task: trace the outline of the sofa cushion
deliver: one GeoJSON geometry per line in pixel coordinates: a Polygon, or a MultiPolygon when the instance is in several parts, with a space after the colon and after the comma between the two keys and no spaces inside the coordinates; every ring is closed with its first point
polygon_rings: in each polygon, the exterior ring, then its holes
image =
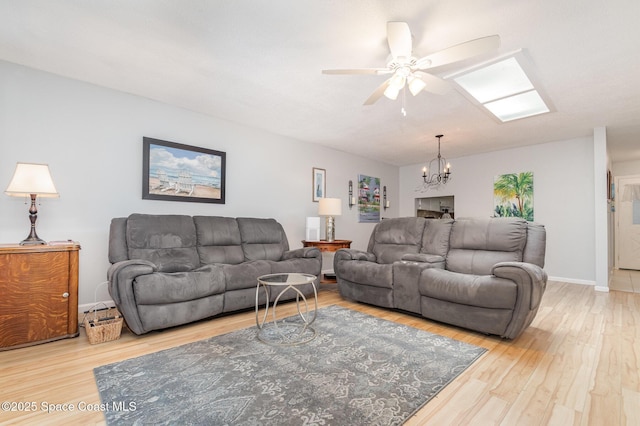
{"type": "Polygon", "coordinates": [[[129,260],[127,244],[126,240],[127,218],[121,217],[123,218],[113,218],[111,221],[109,235],[109,250],[108,254],[109,262],[112,264],[122,261],[129,260]]]}
{"type": "Polygon", "coordinates": [[[220,265],[224,273],[227,291],[251,288],[255,288],[258,284],[257,279],[260,276],[272,273],[272,267],[271,262],[263,260],[259,260],[255,261],[250,261],[235,265],[220,265]]]}
{"type": "Polygon", "coordinates": [[[449,242],[453,219],[428,219],[426,222],[422,238],[422,242],[421,253],[433,254],[443,256],[447,255],[449,248],[449,242]]]}
{"type": "Polygon", "coordinates": [[[235,218],[208,216],[194,216],[193,218],[196,229],[197,241],[197,249],[201,264],[221,263],[230,264],[238,264],[244,262],[244,256],[241,243],[242,243],[238,224],[235,218]]]}
{"type": "Polygon", "coordinates": [[[190,216],[178,215],[160,215],[132,214],[127,219],[126,238],[129,259],[140,259],[149,261],[155,264],[160,272],[171,272],[188,271],[198,268],[200,264],[196,246],[196,233],[193,220],[190,216]]]}
{"type": "Polygon", "coordinates": [[[281,224],[273,219],[245,218],[236,218],[240,232],[243,252],[245,261],[262,260],[271,260],[276,261],[281,260],[283,253],[289,249],[288,242],[281,224]]]}
{"type": "Polygon", "coordinates": [[[527,228],[527,240],[523,254],[523,262],[532,263],[542,268],[544,267],[546,244],[546,231],[544,225],[533,222],[529,222],[527,228]]]}
{"type": "Polygon", "coordinates": [[[476,275],[456,273],[440,269],[431,268],[422,270],[419,285],[419,291],[422,296],[463,305],[497,309],[514,309],[517,295],[517,284],[510,280],[489,275],[476,275]]]}
{"type": "Polygon", "coordinates": [[[497,218],[477,219],[457,219],[452,225],[450,240],[450,248],[446,260],[446,269],[455,272],[479,275],[491,275],[491,269],[495,263],[506,261],[522,261],[524,247],[526,243],[527,231],[527,222],[519,218],[497,218]]]}
{"type": "Polygon", "coordinates": [[[407,253],[418,253],[420,250],[425,223],[426,219],[415,217],[406,217],[384,220],[376,225],[369,242],[368,252],[375,254],[377,263],[384,264],[392,264],[393,262],[401,260],[402,256],[407,253]]]}
{"type": "Polygon", "coordinates": [[[224,275],[221,267],[208,265],[197,270],[188,272],[164,273],[156,273],[138,276],[133,283],[133,289],[137,305],[152,305],[174,303],[197,299],[223,293],[225,289],[224,275]]]}
{"type": "Polygon", "coordinates": [[[293,272],[304,273],[318,276],[321,268],[321,258],[308,258],[300,257],[277,261],[268,261],[271,265],[271,273],[286,273],[293,272]]]}
{"type": "Polygon", "coordinates": [[[343,262],[338,263],[336,272],[340,279],[354,283],[377,287],[393,289],[393,264],[380,264],[367,261],[353,260],[355,261],[343,262]]]}

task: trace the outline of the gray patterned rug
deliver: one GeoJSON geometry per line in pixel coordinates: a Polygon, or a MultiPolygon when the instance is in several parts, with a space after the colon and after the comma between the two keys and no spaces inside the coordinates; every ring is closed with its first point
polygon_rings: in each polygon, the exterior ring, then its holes
{"type": "Polygon", "coordinates": [[[331,306],[319,310],[315,326],[317,337],[305,345],[280,347],[264,344],[256,339],[256,326],[155,353],[96,368],[94,372],[108,424],[174,424],[243,425],[398,425],[404,422],[484,353],[485,349],[337,306],[331,306]]]}

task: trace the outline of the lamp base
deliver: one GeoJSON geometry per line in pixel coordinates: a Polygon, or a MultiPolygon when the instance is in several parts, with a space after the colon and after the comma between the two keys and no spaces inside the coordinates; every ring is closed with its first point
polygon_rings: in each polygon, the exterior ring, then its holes
{"type": "Polygon", "coordinates": [[[333,216],[327,216],[326,219],[326,225],[325,229],[326,241],[329,242],[333,242],[335,239],[335,221],[333,216]]]}
{"type": "Polygon", "coordinates": [[[47,244],[45,241],[38,237],[36,230],[37,213],[37,209],[36,200],[37,194],[30,194],[31,204],[29,211],[30,228],[30,232],[27,238],[19,243],[22,245],[42,245],[47,244]]]}
{"type": "Polygon", "coordinates": [[[29,237],[19,243],[19,245],[43,245],[47,244],[47,242],[37,237],[29,237]]]}

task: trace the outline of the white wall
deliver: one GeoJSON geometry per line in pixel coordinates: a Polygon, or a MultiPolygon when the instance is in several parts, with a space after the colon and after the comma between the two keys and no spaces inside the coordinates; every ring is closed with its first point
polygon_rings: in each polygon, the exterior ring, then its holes
{"type": "MultiPolygon", "coordinates": [[[[312,166],[327,170],[327,196],[343,199],[343,215],[336,218],[336,238],[353,240],[352,247],[364,249],[374,224],[357,224],[357,209],[347,207],[348,180],[356,182],[358,173],[378,177],[387,188],[391,206],[382,216],[395,217],[398,210],[398,171],[397,167],[294,140],[134,96],[0,61],[0,185],[8,185],[17,162],[49,163],[60,199],[43,199],[38,209],[37,232],[45,240],[73,239],[81,243],[79,304],[93,304],[95,287],[106,279],[109,222],[112,218],[139,213],[271,217],[283,223],[291,248],[299,248],[305,236],[305,217],[317,215],[317,203],[312,202],[312,166]],[[142,136],[224,151],[227,156],[226,205],[142,200],[142,136]]],[[[28,207],[23,199],[0,195],[0,243],[17,243],[29,234],[28,207]]],[[[95,300],[109,300],[105,286],[98,290],[95,300]]]]}
{"type": "Polygon", "coordinates": [[[594,188],[594,151],[592,138],[581,138],[471,156],[449,159],[452,165],[452,181],[440,190],[415,191],[420,186],[423,163],[400,168],[400,216],[414,215],[415,198],[450,195],[455,197],[455,217],[488,217],[493,215],[493,182],[496,175],[529,171],[534,172],[534,220],[545,225],[547,232],[546,270],[552,278],[593,285],[596,280],[594,262],[595,245],[594,188]]]}
{"type": "Polygon", "coordinates": [[[636,175],[640,174],[640,161],[634,161],[616,162],[612,164],[612,172],[614,176],[619,176],[636,175]]]}

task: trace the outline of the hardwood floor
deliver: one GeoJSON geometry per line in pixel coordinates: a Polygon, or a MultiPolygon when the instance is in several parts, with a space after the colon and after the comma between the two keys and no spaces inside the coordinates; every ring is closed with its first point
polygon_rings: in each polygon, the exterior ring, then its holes
{"type": "Polygon", "coordinates": [[[640,293],[640,271],[619,269],[614,269],[611,278],[610,285],[610,289],[614,290],[637,293],[640,293]]]}
{"type": "MultiPolygon", "coordinates": [[[[335,290],[335,285],[324,284],[319,295],[320,307],[335,304],[488,348],[488,352],[410,419],[408,425],[640,425],[640,294],[615,291],[609,293],[595,292],[592,287],[558,282],[549,282],[540,310],[532,325],[515,341],[506,341],[400,313],[343,300],[335,290]]],[[[101,411],[80,410],[88,404],[99,404],[99,397],[92,371],[94,367],[153,352],[254,325],[254,312],[245,312],[139,337],[125,331],[120,340],[90,346],[83,329],[80,337],[32,347],[0,352],[0,401],[34,403],[36,410],[15,412],[0,410],[0,424],[105,424],[101,411]],[[75,411],[64,411],[65,406],[56,407],[50,404],[69,404],[75,411]],[[62,411],[46,413],[44,407],[62,411]]],[[[290,304],[285,306],[293,315],[295,307],[290,304]]]]}

